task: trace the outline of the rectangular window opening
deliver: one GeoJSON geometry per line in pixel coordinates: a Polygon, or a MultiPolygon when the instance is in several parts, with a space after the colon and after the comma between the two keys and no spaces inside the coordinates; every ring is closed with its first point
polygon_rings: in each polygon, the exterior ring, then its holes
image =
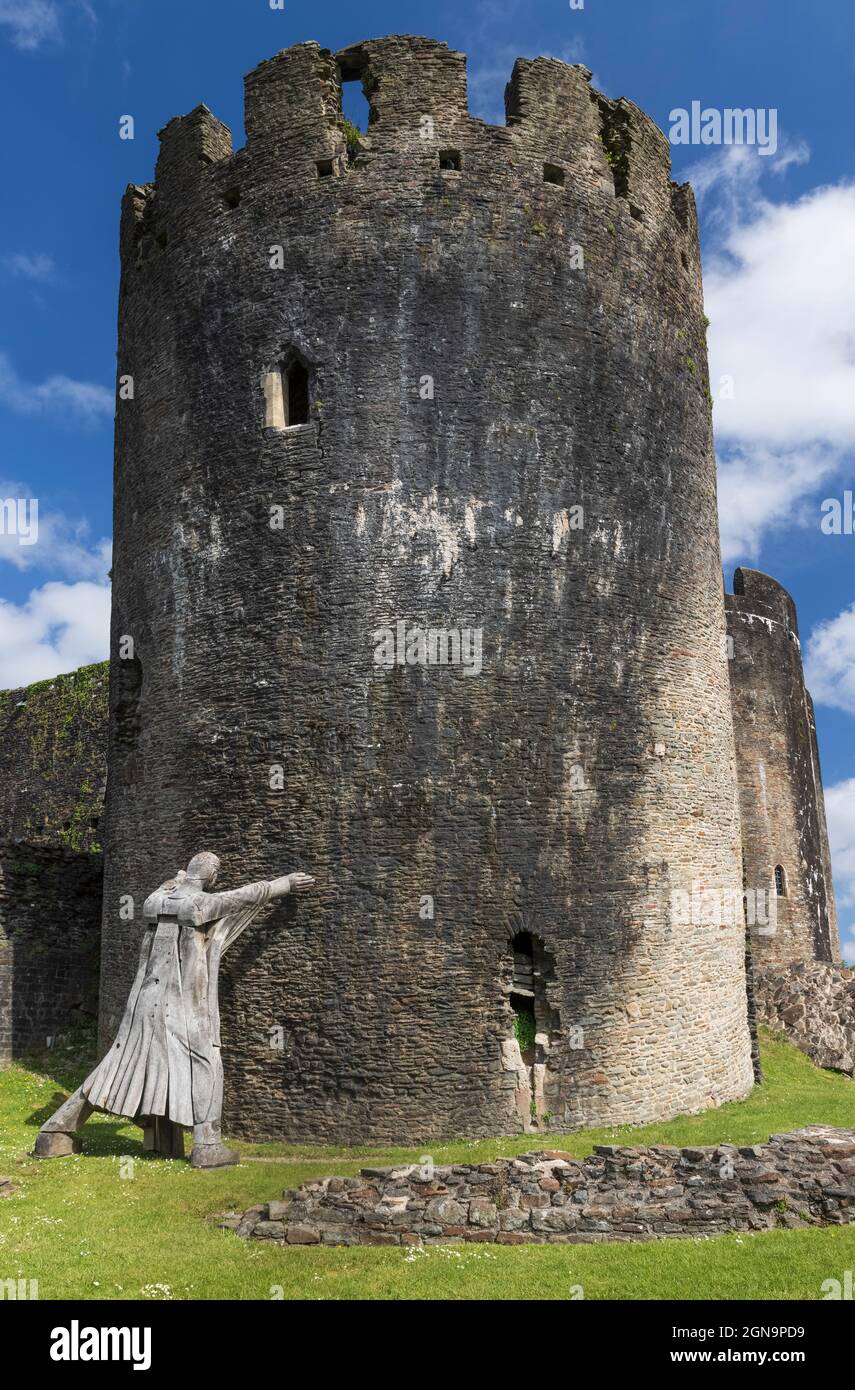
{"type": "Polygon", "coordinates": [[[376,82],[369,71],[367,62],[361,65],[341,68],[340,73],[342,118],[355,133],[364,135],[368,133],[373,114],[370,97],[376,89],[376,82]]]}
{"type": "Polygon", "coordinates": [[[565,172],[563,167],[548,163],[544,163],[544,182],[557,186],[563,187],[565,184],[565,172]]]}
{"type": "Polygon", "coordinates": [[[447,149],[439,151],[439,166],[442,171],[453,171],[460,172],[462,168],[462,162],[460,150],[447,149]]]}
{"type": "Polygon", "coordinates": [[[309,423],[309,373],[300,361],[295,361],[288,367],[285,377],[287,400],[287,423],[289,427],[309,423]]]}

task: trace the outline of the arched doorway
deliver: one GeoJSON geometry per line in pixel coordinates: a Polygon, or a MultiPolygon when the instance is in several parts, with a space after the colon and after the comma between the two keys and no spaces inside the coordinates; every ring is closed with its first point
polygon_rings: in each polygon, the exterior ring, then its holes
{"type": "Polygon", "coordinates": [[[551,1116],[549,1108],[551,1039],[557,1026],[557,1016],[546,999],[547,985],[554,977],[554,961],[539,937],[526,930],[515,932],[511,942],[512,964],[509,998],[512,1020],[512,1034],[503,1047],[504,1067],[515,1073],[515,1109],[526,1131],[537,1131],[548,1127],[551,1116]]]}

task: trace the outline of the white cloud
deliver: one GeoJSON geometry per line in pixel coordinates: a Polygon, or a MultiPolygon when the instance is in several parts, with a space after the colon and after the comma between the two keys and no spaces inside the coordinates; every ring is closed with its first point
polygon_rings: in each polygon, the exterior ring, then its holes
{"type": "Polygon", "coordinates": [[[20,377],[6,354],[0,351],[0,404],[20,415],[44,415],[70,423],[93,424],[114,413],[114,397],[111,391],[98,384],[77,381],[61,374],[52,376],[40,383],[27,383],[20,377]]]}
{"type": "Polygon", "coordinates": [[[816,702],[841,709],[850,714],[855,714],[855,603],[835,617],[817,625],[808,639],[805,655],[805,674],[806,682],[816,702]]]}
{"type": "Polygon", "coordinates": [[[807,158],[805,146],[784,146],[774,159],[761,159],[753,149],[733,147],[687,172],[697,191],[705,226],[717,247],[705,266],[705,295],[709,319],[710,372],[718,453],[723,559],[756,559],[767,530],[803,521],[803,507],[819,486],[843,471],[847,452],[855,448],[855,334],[850,307],[855,296],[855,183],[821,187],[792,202],[770,202],[759,188],[762,174],[778,177],[807,158]],[[723,378],[733,382],[732,399],[722,387],[723,378]]]}
{"type": "Polygon", "coordinates": [[[14,46],[23,50],[35,50],[48,41],[57,41],[60,37],[59,6],[52,0],[0,0],[0,26],[7,26],[11,31],[11,40],[14,46]]]}
{"type": "Polygon", "coordinates": [[[771,527],[798,524],[819,524],[819,509],[809,519],[804,515],[805,504],[821,483],[839,473],[842,457],[832,449],[816,444],[797,449],[776,449],[770,445],[746,443],[720,447],[718,453],[718,482],[722,559],[725,565],[743,558],[757,558],[763,536],[771,527]]]}
{"type": "Polygon", "coordinates": [[[0,599],[0,689],[16,688],[107,658],[109,648],[110,585],[81,581],[73,584],[50,582],[32,592],[25,604],[17,605],[0,599]]]}
{"type": "Polygon", "coordinates": [[[716,232],[724,239],[736,227],[751,221],[759,204],[764,202],[760,189],[762,179],[770,177],[781,179],[791,167],[809,162],[810,150],[804,142],[793,142],[782,136],[777,152],[772,156],[759,157],[755,148],[748,146],[722,147],[689,167],[679,175],[681,181],[688,180],[692,185],[698,205],[703,208],[705,233],[716,232]]]}
{"type": "Polygon", "coordinates": [[[844,959],[855,965],[855,777],[827,788],[825,796],[841,941],[841,951],[844,959]]]}
{"type": "Polygon", "coordinates": [[[9,28],[11,43],[21,51],[34,51],[46,45],[61,43],[63,38],[62,23],[70,17],[84,20],[93,28],[98,24],[97,15],[91,0],[64,0],[64,8],[55,0],[0,0],[0,25],[9,28]]]}
{"type": "Polygon", "coordinates": [[[12,276],[25,278],[41,282],[52,279],[55,268],[53,260],[49,255],[42,253],[15,253],[3,257],[0,263],[12,276]]]}
{"type": "MultiPolygon", "coordinates": [[[[39,506],[36,543],[21,545],[17,530],[17,508],[13,525],[3,504],[6,499],[32,499],[32,491],[24,484],[0,480],[0,558],[20,569],[49,569],[55,578],[32,591],[24,604],[0,599],[0,689],[12,688],[50,677],[107,656],[109,635],[111,542],[106,539],[91,541],[89,523],[39,506]]],[[[32,522],[33,510],[28,504],[23,513],[25,524],[32,522]]]]}
{"type": "Polygon", "coordinates": [[[794,203],[782,205],[758,204],[752,223],[734,228],[727,240],[727,261],[716,260],[706,274],[706,298],[712,325],[710,335],[713,387],[725,373],[735,380],[734,399],[716,400],[715,423],[719,437],[791,448],[820,441],[841,448],[855,445],[855,327],[851,313],[855,292],[855,184],[819,189],[794,203]]]}
{"type": "Polygon", "coordinates": [[[57,511],[51,511],[27,484],[0,479],[0,560],[11,564],[20,571],[49,568],[54,574],[69,578],[105,581],[111,562],[111,542],[107,538],[91,541],[89,522],[84,519],[68,517],[57,511]]]}

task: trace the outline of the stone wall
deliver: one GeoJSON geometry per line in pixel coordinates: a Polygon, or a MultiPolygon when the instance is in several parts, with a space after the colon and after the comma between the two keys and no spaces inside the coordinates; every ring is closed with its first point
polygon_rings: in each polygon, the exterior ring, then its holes
{"type": "Polygon", "coordinates": [[[107,665],[102,663],[22,689],[0,693],[0,1064],[47,1045],[72,1022],[97,1013],[103,861],[98,840],[106,773],[107,665]]]}
{"type": "Polygon", "coordinates": [[[362,1170],[359,1178],[328,1177],[284,1192],[281,1199],[217,1221],[240,1236],[293,1245],[428,1245],[453,1241],[494,1242],[498,1244],[589,1243],[709,1236],[733,1231],[850,1223],[855,1219],[855,1130],[813,1126],[795,1132],[772,1136],[766,1144],[747,1147],[728,1145],[700,1148],[596,1146],[593,1156],[579,1161],[554,1150],[474,1165],[438,1166],[428,1173],[417,1165],[362,1170]]]}
{"type": "Polygon", "coordinates": [[[50,1046],[69,1025],[87,1020],[93,1024],[97,1016],[100,940],[100,914],[103,867],[101,855],[42,845],[19,844],[0,844],[0,1064],[50,1046]]]}
{"type": "Polygon", "coordinates": [[[840,952],[814,712],[804,681],[796,609],[791,597],[776,580],[744,567],[734,574],[734,595],[726,595],[727,629],[731,641],[730,666],[742,830],[745,886],[753,894],[771,895],[777,921],[767,921],[761,912],[750,930],[752,951],[758,963],[770,962],[782,966],[791,962],[817,959],[838,963],[840,952]],[[783,893],[774,880],[777,865],[783,870],[783,893]]]}
{"type": "Polygon", "coordinates": [[[755,972],[755,999],[758,1022],[786,1032],[787,1037],[820,1066],[855,1075],[855,969],[818,962],[799,962],[783,968],[770,964],[755,972]]]}
{"type": "Polygon", "coordinates": [[[112,704],[103,949],[102,1037],[116,1027],[137,960],[137,936],[117,914],[121,893],[139,901],[198,849],[218,852],[225,886],[298,868],[317,875],[317,892],[243,936],[225,963],[222,993],[227,1125],[237,1134],[340,1142],[413,1140],[656,1119],[742,1096],[752,1085],[742,927],[674,922],[670,895],[699,881],[726,895],[741,893],[741,864],[697,224],[691,189],[671,183],[668,139],[636,106],[592,91],[587,70],[544,58],[516,63],[508,89],[507,125],[494,127],[468,115],[465,57],[430,39],[389,37],[335,53],[304,43],[263,63],[246,79],[246,148],[203,106],[165,126],[154,185],[131,187],[124,202],[118,372],[137,386],[118,406],[112,704]],[[398,627],[483,632],[483,668],[376,663],[377,633],[398,627]],[[531,1047],[515,1045],[514,939],[532,943],[531,1047]],[[348,145],[340,101],[345,82],[361,81],[372,107],[368,136],[348,145]],[[308,378],[308,415],[285,427],[280,385],[295,363],[308,378]]]}

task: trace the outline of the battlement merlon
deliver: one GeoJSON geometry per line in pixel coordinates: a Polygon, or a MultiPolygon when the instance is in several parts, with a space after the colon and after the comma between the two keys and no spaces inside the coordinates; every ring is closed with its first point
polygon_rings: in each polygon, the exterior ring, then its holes
{"type": "Polygon", "coordinates": [[[371,107],[371,134],[380,136],[386,131],[412,131],[413,139],[420,139],[421,116],[430,115],[439,131],[452,127],[456,122],[469,120],[467,86],[466,55],[450,49],[444,42],[413,36],[389,36],[352,45],[336,54],[341,81],[360,80],[371,107]]]}
{"type": "Polygon", "coordinates": [[[287,165],[298,172],[301,164],[314,168],[312,161],[334,156],[344,149],[344,141],[340,128],[340,91],[336,61],[330,51],[311,41],[287,49],[262,62],[245,77],[245,121],[248,157],[273,157],[280,166],[287,165]]]}
{"type": "Polygon", "coordinates": [[[605,189],[610,189],[612,181],[596,94],[590,86],[591,72],[583,65],[568,65],[556,59],[540,57],[535,59],[517,59],[505,91],[506,124],[513,133],[516,144],[533,157],[544,157],[547,150],[555,162],[566,166],[572,179],[589,182],[592,172],[605,189]]]}
{"type": "Polygon", "coordinates": [[[156,168],[155,181],[159,192],[167,194],[173,186],[182,187],[202,179],[208,166],[229,157],[233,149],[231,132],[203,103],[186,115],[174,118],[159,132],[161,146],[156,168]]]}
{"type": "Polygon", "coordinates": [[[787,590],[772,577],[749,568],[741,567],[734,570],[734,594],[725,596],[726,611],[742,614],[752,614],[779,622],[798,639],[799,635],[797,612],[795,602],[787,590]]]}
{"type": "Polygon", "coordinates": [[[435,40],[394,36],[353,44],[335,55],[314,42],[296,45],[259,64],[245,79],[245,121],[249,156],[275,151],[279,163],[286,161],[299,171],[300,165],[313,166],[315,161],[343,156],[345,149],[341,96],[343,83],[359,81],[369,102],[369,121],[371,137],[391,133],[397,138],[409,131],[413,142],[419,142],[421,116],[432,115],[439,130],[447,130],[459,119],[468,119],[465,56],[435,40]]]}
{"type": "Polygon", "coordinates": [[[505,94],[506,120],[526,143],[550,144],[572,164],[587,161],[603,178],[613,181],[616,195],[628,198],[641,212],[668,209],[671,197],[671,161],[669,140],[650,117],[627,99],[611,100],[590,86],[592,72],[582,65],[568,65],[554,58],[517,59],[505,94]]]}

